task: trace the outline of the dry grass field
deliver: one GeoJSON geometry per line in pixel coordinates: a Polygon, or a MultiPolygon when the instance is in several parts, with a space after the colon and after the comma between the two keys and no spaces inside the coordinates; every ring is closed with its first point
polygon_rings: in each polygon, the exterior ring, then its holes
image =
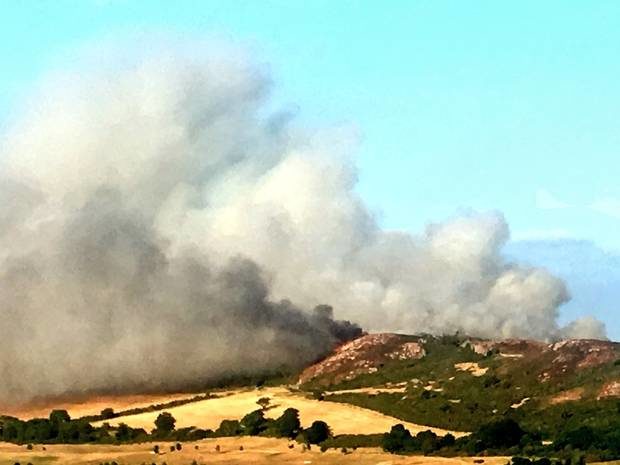
{"type": "MultiPolygon", "coordinates": [[[[381,433],[389,431],[394,424],[403,423],[413,434],[429,428],[411,423],[405,422],[378,412],[346,404],[308,399],[301,393],[292,392],[283,387],[255,389],[230,393],[219,398],[199,401],[168,409],[177,421],[176,427],[196,426],[202,428],[216,429],[223,419],[239,419],[248,413],[259,408],[256,402],[260,397],[269,397],[271,406],[265,412],[267,417],[274,418],[280,416],[285,409],[291,407],[299,410],[302,425],[308,426],[315,420],[322,420],[328,422],[334,434],[355,433],[362,434],[381,433]]],[[[134,427],[140,427],[149,430],[153,428],[154,421],[160,412],[147,412],[140,414],[120,417],[108,421],[112,426],[122,422],[134,427]]],[[[431,428],[438,434],[446,434],[445,430],[431,428]]],[[[456,437],[464,433],[452,432],[456,437]]]]}
{"type": "MultiPolygon", "coordinates": [[[[344,455],[340,451],[332,450],[322,453],[317,446],[304,452],[301,445],[280,439],[248,437],[210,439],[189,443],[184,443],[181,451],[169,452],[169,443],[158,443],[163,453],[156,455],[152,452],[154,443],[117,446],[105,445],[48,445],[44,452],[39,444],[31,452],[22,446],[0,443],[0,465],[12,465],[18,462],[22,465],[30,463],[37,465],[65,464],[70,465],[97,465],[103,462],[115,461],[120,465],[162,464],[173,465],[190,465],[194,461],[200,465],[221,464],[282,465],[286,464],[313,465],[424,465],[473,465],[475,458],[449,458],[413,456],[407,457],[388,454],[379,449],[369,448],[359,449],[344,455]],[[215,449],[217,444],[221,447],[219,453],[215,449]],[[293,449],[289,448],[289,444],[294,444],[293,449]]],[[[507,458],[495,457],[491,458],[485,457],[484,465],[505,465],[507,458]]]]}
{"type": "Polygon", "coordinates": [[[100,396],[81,400],[56,401],[52,403],[48,402],[25,406],[0,406],[0,413],[10,415],[23,419],[47,417],[52,409],[63,409],[68,411],[72,418],[98,414],[105,408],[112,408],[116,411],[120,411],[155,404],[164,403],[179,399],[185,399],[193,396],[193,394],[181,393],[176,394],[160,394],[100,396]]]}

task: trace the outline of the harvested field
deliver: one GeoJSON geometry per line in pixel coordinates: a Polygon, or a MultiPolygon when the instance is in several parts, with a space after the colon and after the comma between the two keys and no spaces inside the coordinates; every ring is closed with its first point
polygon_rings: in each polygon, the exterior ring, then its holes
{"type": "MultiPolygon", "coordinates": [[[[199,464],[227,464],[280,465],[278,464],[332,465],[469,465],[474,463],[475,458],[450,458],[391,455],[375,448],[360,448],[345,455],[333,449],[323,453],[314,445],[310,451],[302,451],[301,445],[280,439],[250,437],[209,439],[190,443],[184,443],[181,451],[169,452],[168,444],[162,442],[119,446],[105,445],[48,445],[45,452],[38,444],[31,452],[22,446],[0,443],[0,465],[12,465],[17,462],[24,464],[29,462],[35,465],[65,464],[70,465],[97,465],[102,462],[116,461],[120,465],[138,465],[144,463],[152,463],[172,465],[190,465],[194,460],[199,464]],[[159,444],[164,452],[157,455],[152,452],[154,444],[159,444]],[[220,448],[219,453],[215,449],[217,444],[220,448]],[[294,444],[293,449],[289,448],[289,444],[294,444]]],[[[502,457],[484,457],[484,465],[504,465],[507,460],[502,457]]]]}
{"type": "Polygon", "coordinates": [[[176,394],[130,395],[100,396],[82,400],[48,402],[22,407],[1,407],[1,413],[14,416],[24,419],[40,417],[47,417],[52,409],[62,409],[67,410],[72,418],[98,414],[105,408],[112,408],[116,411],[120,411],[135,408],[174,401],[174,400],[191,398],[194,394],[180,393],[176,394]]]}
{"type": "MultiPolygon", "coordinates": [[[[323,420],[329,424],[334,434],[343,434],[347,433],[366,434],[387,432],[394,424],[402,423],[414,434],[420,431],[430,429],[442,435],[449,431],[436,428],[430,428],[399,420],[375,411],[341,403],[309,399],[302,393],[292,392],[284,387],[240,391],[224,397],[200,401],[168,409],[177,421],[176,428],[192,426],[213,429],[217,428],[223,419],[239,419],[248,413],[259,408],[256,402],[261,397],[270,397],[270,405],[265,412],[266,416],[272,418],[280,416],[285,409],[291,407],[299,410],[302,425],[308,426],[315,420],[323,420]]],[[[134,427],[140,427],[149,430],[153,428],[154,422],[159,412],[147,412],[140,414],[120,417],[108,421],[112,426],[122,422],[134,427]]],[[[456,436],[464,435],[459,432],[451,432],[456,436]]]]}

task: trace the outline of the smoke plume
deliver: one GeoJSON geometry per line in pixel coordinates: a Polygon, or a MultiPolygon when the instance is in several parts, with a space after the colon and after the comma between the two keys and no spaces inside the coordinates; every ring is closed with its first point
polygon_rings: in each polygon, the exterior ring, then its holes
{"type": "MultiPolygon", "coordinates": [[[[500,252],[509,235],[508,226],[500,213],[470,213],[430,226],[420,235],[383,230],[355,192],[356,173],[348,137],[336,131],[302,130],[278,113],[269,114],[269,75],[236,50],[183,52],[167,49],[119,60],[117,65],[86,66],[52,76],[4,136],[0,152],[0,285],[2,325],[0,329],[0,402],[26,400],[35,396],[92,391],[176,388],[225,375],[299,366],[322,355],[340,341],[358,334],[359,327],[333,318],[329,307],[310,308],[329,302],[339,318],[354,320],[370,330],[443,333],[462,332],[476,336],[551,339],[564,334],[557,322],[558,306],[569,299],[564,284],[542,269],[526,269],[504,261],[500,252]]],[[[590,320],[566,328],[572,336],[603,336],[604,328],[590,320]]]]}

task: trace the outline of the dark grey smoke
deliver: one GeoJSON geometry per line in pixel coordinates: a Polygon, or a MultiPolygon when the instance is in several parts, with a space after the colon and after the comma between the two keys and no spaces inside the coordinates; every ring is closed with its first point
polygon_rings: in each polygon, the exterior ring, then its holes
{"type": "MultiPolygon", "coordinates": [[[[45,257],[40,250],[12,252],[20,258],[7,259],[0,280],[3,324],[0,328],[1,377],[0,400],[5,403],[24,401],[34,397],[88,392],[155,391],[182,389],[215,381],[219,378],[299,367],[326,353],[338,342],[360,335],[359,326],[333,320],[330,307],[323,306],[310,313],[302,311],[291,303],[270,301],[267,283],[256,263],[241,257],[233,257],[221,268],[213,269],[204,253],[194,250],[169,258],[163,251],[166,243],[155,236],[152,223],[138,210],[126,208],[118,191],[101,187],[79,208],[66,217],[50,256],[45,257]]],[[[17,194],[28,209],[26,190],[20,189],[17,194]]],[[[6,205],[9,200],[5,194],[1,200],[6,205]]]]}
{"type": "Polygon", "coordinates": [[[500,252],[510,233],[501,213],[469,213],[432,226],[420,235],[382,230],[355,191],[356,171],[350,156],[352,136],[343,130],[308,131],[293,127],[287,115],[270,115],[266,101],[270,79],[240,52],[228,48],[206,51],[198,43],[190,51],[164,49],[109,66],[101,63],[58,74],[46,83],[0,141],[0,402],[25,401],[34,397],[93,391],[174,389],[225,376],[303,365],[360,331],[354,324],[334,321],[330,307],[307,310],[325,302],[334,306],[338,315],[361,323],[366,329],[441,333],[458,331],[477,336],[552,339],[563,335],[601,337],[605,331],[600,323],[589,319],[562,328],[557,324],[558,307],[569,298],[564,283],[543,270],[507,263],[500,252]]]}

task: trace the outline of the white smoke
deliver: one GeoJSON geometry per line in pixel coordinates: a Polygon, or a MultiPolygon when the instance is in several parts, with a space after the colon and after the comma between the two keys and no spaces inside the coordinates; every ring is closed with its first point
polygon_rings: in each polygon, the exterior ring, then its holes
{"type": "MultiPolygon", "coordinates": [[[[2,319],[0,355],[0,400],[22,395],[57,394],[70,390],[172,386],[254,367],[270,369],[304,363],[329,349],[338,338],[329,314],[309,315],[281,298],[307,309],[323,303],[332,304],[339,318],[353,319],[369,330],[444,333],[459,331],[476,336],[551,339],[563,334],[557,322],[558,307],[569,298],[563,283],[542,269],[527,269],[504,262],[500,252],[510,233],[501,213],[469,213],[429,227],[420,235],[382,230],[355,191],[356,173],[348,138],[337,131],[309,131],[284,123],[280,114],[266,115],[270,77],[237,51],[181,53],[167,49],[120,61],[120,66],[87,67],[53,76],[3,139],[1,150],[0,283],[2,319]]],[[[588,337],[604,337],[601,324],[570,325],[571,336],[579,337],[584,326],[588,337]]]]}
{"type": "Polygon", "coordinates": [[[591,316],[585,316],[574,321],[565,326],[561,331],[561,337],[567,339],[600,339],[605,337],[606,331],[605,325],[602,322],[591,316]]]}

